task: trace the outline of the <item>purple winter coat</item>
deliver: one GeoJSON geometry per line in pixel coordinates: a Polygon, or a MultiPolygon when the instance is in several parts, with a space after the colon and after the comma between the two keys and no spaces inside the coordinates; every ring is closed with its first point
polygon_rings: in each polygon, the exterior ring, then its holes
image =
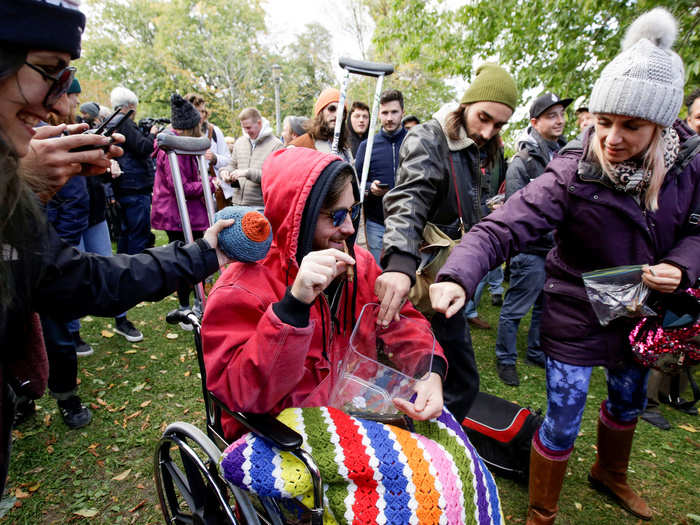
{"type": "MultiPolygon", "coordinates": [[[[176,198],[170,166],[166,152],[157,147],[157,142],[153,153],[156,157],[156,171],[151,212],[151,224],[154,229],[169,231],[182,231],[182,226],[176,198]]],[[[209,226],[209,222],[204,201],[203,189],[195,156],[178,156],[178,160],[192,231],[205,231],[209,226]]],[[[211,190],[214,193],[214,187],[210,178],[211,190]]]]}
{"type": "Polygon", "coordinates": [[[488,271],[546,232],[556,228],[555,246],[547,255],[544,307],[541,323],[541,343],[543,351],[556,360],[575,365],[619,367],[628,364],[631,354],[627,337],[635,321],[621,318],[604,327],[600,325],[585,292],[581,274],[591,270],[622,265],[668,262],[683,270],[682,287],[696,282],[700,274],[700,139],[678,120],[673,126],[680,136],[681,150],[675,164],[666,176],[659,197],[659,209],[655,212],[644,211],[630,195],[614,190],[603,176],[598,166],[583,160],[591,132],[584,137],[583,150],[570,145],[551,161],[543,174],[508,199],[504,206],[487,216],[464,236],[438,275],[437,281],[453,280],[465,288],[468,298],[472,296],[479,281],[488,271]]]}

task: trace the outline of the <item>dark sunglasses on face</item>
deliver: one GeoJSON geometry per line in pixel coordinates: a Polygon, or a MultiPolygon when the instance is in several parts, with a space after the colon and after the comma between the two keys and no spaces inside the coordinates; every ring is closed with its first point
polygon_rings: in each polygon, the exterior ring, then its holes
{"type": "Polygon", "coordinates": [[[330,218],[334,227],[340,227],[344,222],[348,213],[349,213],[352,221],[356,221],[359,216],[361,208],[361,203],[357,202],[347,209],[339,209],[327,212],[327,214],[330,218]]]}
{"type": "Polygon", "coordinates": [[[337,106],[336,104],[332,104],[328,106],[326,108],[329,112],[334,113],[337,111],[337,106]]]}
{"type": "Polygon", "coordinates": [[[44,79],[53,81],[44,99],[43,104],[45,108],[50,110],[62,96],[66,93],[72,82],[76,71],[76,67],[68,66],[59,71],[56,76],[52,76],[40,67],[25,61],[25,65],[29,67],[40,74],[44,79]]]}

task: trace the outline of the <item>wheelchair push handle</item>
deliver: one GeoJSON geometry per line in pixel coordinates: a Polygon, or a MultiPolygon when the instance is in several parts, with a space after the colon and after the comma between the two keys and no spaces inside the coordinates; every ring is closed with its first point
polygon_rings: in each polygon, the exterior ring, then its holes
{"type": "Polygon", "coordinates": [[[174,325],[179,323],[190,324],[197,327],[200,327],[200,323],[199,319],[195,313],[190,309],[177,309],[170,312],[166,315],[166,322],[169,324],[174,325]]]}
{"type": "Polygon", "coordinates": [[[358,60],[345,57],[341,57],[339,60],[339,64],[341,68],[345,69],[351,73],[367,76],[376,77],[389,75],[394,72],[394,66],[391,64],[358,60]]]}

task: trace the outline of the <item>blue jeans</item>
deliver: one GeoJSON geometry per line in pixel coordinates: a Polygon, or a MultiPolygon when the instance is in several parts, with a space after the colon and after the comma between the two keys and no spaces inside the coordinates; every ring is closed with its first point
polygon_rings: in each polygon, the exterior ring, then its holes
{"type": "Polygon", "coordinates": [[[68,323],[64,321],[59,321],[48,315],[41,314],[41,322],[49,365],[48,388],[53,393],[62,394],[72,392],[77,389],[77,373],[78,369],[76,347],[68,323]]]}
{"type": "Polygon", "coordinates": [[[465,308],[465,315],[467,319],[474,318],[478,316],[477,306],[480,302],[481,297],[486,284],[488,284],[490,293],[492,296],[497,295],[503,295],[504,291],[502,284],[503,282],[503,270],[501,265],[488,272],[484,278],[478,284],[473,297],[470,299],[465,308]]]}
{"type": "Polygon", "coordinates": [[[511,270],[510,287],[505,295],[504,302],[501,309],[495,351],[498,362],[505,365],[515,365],[517,358],[517,333],[520,321],[532,307],[532,317],[528,336],[527,357],[537,361],[543,360],[543,354],[540,348],[540,334],[539,330],[543,298],[543,290],[545,279],[545,256],[520,253],[511,259],[510,266],[511,270]]]}
{"type": "MultiPolygon", "coordinates": [[[[539,430],[539,439],[544,446],[553,451],[566,451],[572,448],[578,434],[587,396],[593,367],[566,364],[546,357],[547,414],[539,430]]],[[[608,369],[607,381],[608,391],[608,398],[605,403],[606,410],[617,420],[625,422],[633,422],[644,411],[646,404],[646,391],[649,369],[633,364],[627,368],[615,369],[608,369]]]]}
{"type": "MultiPolygon", "coordinates": [[[[83,232],[80,245],[79,244],[78,249],[85,252],[97,254],[103,256],[113,256],[112,247],[109,230],[106,220],[92,226],[83,232]]],[[[117,318],[124,317],[127,313],[123,313],[115,317],[117,318]]]]}
{"type": "Polygon", "coordinates": [[[121,234],[118,241],[118,253],[137,254],[145,250],[148,246],[150,241],[151,231],[150,215],[151,209],[151,195],[129,195],[119,197],[119,202],[121,210],[121,234]]]}
{"type": "Polygon", "coordinates": [[[375,259],[378,265],[380,263],[380,259],[383,246],[383,237],[385,230],[384,225],[368,220],[365,221],[366,232],[366,237],[368,249],[375,259]]]}

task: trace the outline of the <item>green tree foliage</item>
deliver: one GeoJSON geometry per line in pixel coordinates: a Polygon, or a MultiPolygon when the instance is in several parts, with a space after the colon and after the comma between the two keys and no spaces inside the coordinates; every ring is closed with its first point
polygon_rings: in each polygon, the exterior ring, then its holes
{"type": "Polygon", "coordinates": [[[206,98],[214,122],[226,132],[233,130],[238,134],[237,114],[245,107],[254,106],[275,125],[274,89],[270,66],[276,62],[282,66],[281,114],[308,114],[319,91],[333,81],[330,68],[330,34],[318,25],[309,26],[296,43],[283,53],[274,53],[266,44],[265,14],[258,0],[91,0],[87,32],[83,44],[83,57],[78,63],[80,80],[87,86],[86,92],[104,104],[109,102],[109,91],[117,85],[123,85],[133,90],[140,98],[139,116],[170,116],[169,96],[173,93],[198,92],[206,98]]]}
{"type": "Polygon", "coordinates": [[[700,17],[700,5],[694,0],[670,0],[661,2],[649,0],[583,0],[579,2],[556,0],[472,0],[459,7],[449,7],[444,1],[406,0],[367,0],[376,4],[384,4],[387,9],[385,16],[378,21],[374,41],[379,51],[396,53],[398,62],[406,64],[419,61],[427,71],[440,77],[460,76],[468,80],[477,65],[487,60],[498,61],[509,69],[515,76],[521,91],[538,88],[552,90],[564,96],[576,97],[588,95],[603,66],[619,52],[621,39],[630,23],[643,12],[660,5],[669,9],[680,23],[679,35],[674,48],[685,62],[688,85],[697,85],[700,80],[700,58],[697,53],[700,38],[697,30],[700,17]]]}

